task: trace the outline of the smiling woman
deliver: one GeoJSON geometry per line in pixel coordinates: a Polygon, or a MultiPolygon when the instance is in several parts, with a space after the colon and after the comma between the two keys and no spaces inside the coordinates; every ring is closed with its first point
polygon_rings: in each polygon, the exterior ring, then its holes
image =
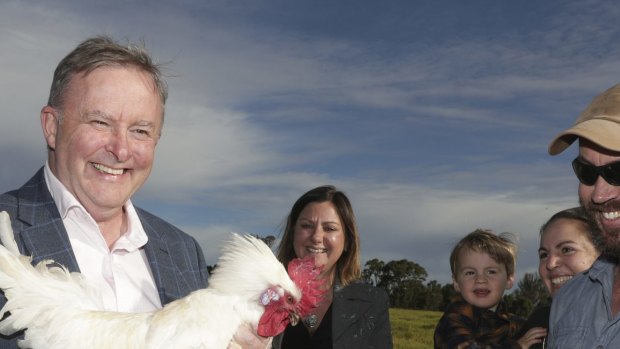
{"type": "Polygon", "coordinates": [[[391,329],[389,319],[389,302],[386,292],[382,289],[360,282],[360,269],[359,254],[360,246],[358,230],[351,204],[346,195],[332,186],[320,186],[309,191],[300,197],[294,204],[288,217],[278,252],[278,258],[285,266],[294,258],[314,257],[315,265],[322,267],[325,291],[325,297],[312,314],[303,319],[302,325],[287,327],[284,333],[273,340],[273,347],[277,349],[296,348],[359,348],[392,348],[391,329]]]}
{"type": "MultiPolygon", "coordinates": [[[[577,207],[561,211],[555,214],[541,227],[540,234],[539,261],[539,274],[549,293],[553,297],[557,292],[561,288],[576,275],[590,268],[600,254],[599,243],[593,236],[596,227],[587,216],[583,208],[577,207]]],[[[523,327],[518,336],[526,333],[529,329],[537,327],[548,328],[550,309],[550,305],[545,305],[534,310],[523,327]]],[[[538,349],[545,348],[546,337],[542,342],[531,347],[531,349],[538,349]]]]}

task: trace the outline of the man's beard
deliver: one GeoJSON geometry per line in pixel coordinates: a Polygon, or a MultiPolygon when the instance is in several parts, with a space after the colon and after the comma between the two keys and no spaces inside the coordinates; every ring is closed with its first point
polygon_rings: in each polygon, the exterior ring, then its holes
{"type": "Polygon", "coordinates": [[[591,222],[590,227],[590,233],[593,244],[602,252],[602,254],[615,260],[620,260],[620,229],[605,230],[601,222],[601,218],[602,212],[620,211],[620,202],[611,202],[600,205],[590,203],[586,204],[583,200],[580,199],[580,204],[583,208],[591,222]]]}

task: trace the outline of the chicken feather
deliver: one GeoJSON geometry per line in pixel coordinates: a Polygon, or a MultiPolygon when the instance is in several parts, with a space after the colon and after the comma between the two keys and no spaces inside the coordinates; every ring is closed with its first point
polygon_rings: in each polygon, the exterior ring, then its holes
{"type": "Polygon", "coordinates": [[[7,212],[0,212],[0,287],[8,301],[0,311],[0,333],[8,335],[26,328],[24,338],[17,343],[22,348],[45,349],[130,349],[197,348],[212,349],[227,348],[239,326],[246,323],[256,328],[262,336],[273,336],[284,330],[289,322],[294,322],[314,308],[321,298],[319,274],[320,268],[314,267],[314,260],[295,260],[288,266],[294,281],[275,257],[269,247],[260,240],[249,235],[232,234],[230,239],[224,245],[216,268],[209,279],[209,287],[191,293],[185,297],[165,305],[162,309],[149,313],[125,313],[103,310],[97,291],[78,273],[71,273],[64,267],[50,260],[44,260],[33,266],[30,258],[19,253],[7,212]],[[302,296],[303,289],[309,296],[302,296]]]}

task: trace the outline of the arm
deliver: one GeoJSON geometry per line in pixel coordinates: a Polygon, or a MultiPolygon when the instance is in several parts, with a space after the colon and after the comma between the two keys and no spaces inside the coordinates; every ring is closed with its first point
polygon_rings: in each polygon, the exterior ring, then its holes
{"type": "Polygon", "coordinates": [[[335,348],[378,349],[391,349],[393,345],[389,317],[389,298],[383,289],[359,282],[353,282],[345,287],[335,291],[331,307],[332,329],[332,342],[335,348]]]}
{"type": "Polygon", "coordinates": [[[540,343],[541,344],[547,333],[546,329],[542,327],[535,327],[530,329],[517,341],[521,348],[522,349],[529,349],[532,345],[540,343]]]}
{"type": "Polygon", "coordinates": [[[242,324],[237,330],[228,348],[229,349],[264,349],[271,348],[272,338],[270,337],[262,337],[257,334],[255,329],[252,329],[248,324],[242,324]]]}
{"type": "Polygon", "coordinates": [[[370,348],[382,348],[391,349],[393,345],[392,340],[391,328],[389,316],[389,299],[387,293],[380,288],[379,299],[375,302],[376,312],[376,318],[375,327],[369,341],[370,348]]]}
{"type": "Polygon", "coordinates": [[[518,342],[521,346],[521,348],[529,349],[534,344],[542,343],[547,335],[547,329],[549,321],[550,306],[541,306],[534,310],[518,332],[514,338],[518,338],[518,342]]]}

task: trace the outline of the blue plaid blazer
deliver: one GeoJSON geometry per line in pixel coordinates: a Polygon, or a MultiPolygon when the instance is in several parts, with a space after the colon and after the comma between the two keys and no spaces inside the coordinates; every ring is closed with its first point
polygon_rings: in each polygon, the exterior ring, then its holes
{"type": "MultiPolygon", "coordinates": [[[[45,259],[51,259],[73,271],[79,272],[79,268],[66,231],[58,210],[47,188],[42,167],[30,180],[19,189],[0,195],[0,211],[5,211],[9,213],[16,240],[22,254],[33,256],[33,264],[45,259]]],[[[159,294],[162,305],[181,298],[193,291],[207,286],[208,272],[202,251],[196,240],[172,225],[142,209],[136,208],[137,213],[149,239],[144,248],[159,294]]],[[[0,349],[17,348],[16,336],[7,337],[0,335],[0,349]]],[[[6,300],[3,295],[0,299],[0,307],[5,305],[6,300]]]]}

